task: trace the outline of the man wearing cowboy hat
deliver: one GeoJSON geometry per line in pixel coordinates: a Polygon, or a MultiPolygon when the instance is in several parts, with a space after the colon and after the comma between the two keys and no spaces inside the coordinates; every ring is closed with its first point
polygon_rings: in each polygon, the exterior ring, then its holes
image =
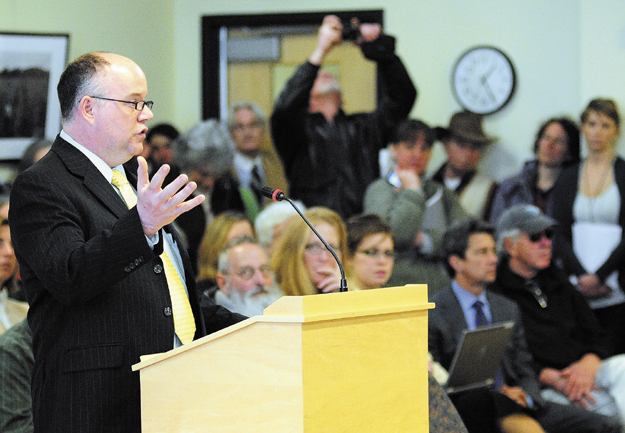
{"type": "Polygon", "coordinates": [[[488,220],[488,216],[497,187],[496,182],[485,174],[477,172],[477,167],[486,146],[496,140],[494,138],[486,136],[482,127],[482,116],[468,111],[454,113],[447,128],[441,127],[436,127],[437,139],[443,143],[448,159],[434,175],[433,179],[443,184],[457,194],[460,202],[468,213],[484,220],[488,220]]]}

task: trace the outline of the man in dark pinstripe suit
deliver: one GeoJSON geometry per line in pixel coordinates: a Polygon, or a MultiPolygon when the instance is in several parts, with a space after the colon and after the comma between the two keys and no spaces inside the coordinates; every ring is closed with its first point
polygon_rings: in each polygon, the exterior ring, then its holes
{"type": "MultiPolygon", "coordinates": [[[[152,119],[152,102],[147,101],[147,80],[142,70],[131,59],[111,53],[94,53],[81,56],[68,65],[57,86],[63,121],[63,130],[46,156],[14,181],[10,210],[11,232],[30,309],[28,320],[32,330],[35,361],[32,386],[35,432],[139,432],[141,428],[139,376],[130,369],[142,355],[167,351],[187,340],[175,334],[172,302],[161,256],[165,249],[183,283],[195,324],[195,339],[206,333],[188,257],[171,225],[175,217],[202,203],[203,195],[187,200],[196,187],[183,174],[163,189],[162,182],[168,172],[168,167],[162,167],[149,182],[145,159],[139,158],[138,178],[123,171],[122,164],[141,151],[147,129],[146,122],[152,119]],[[111,184],[114,169],[124,173],[136,191],[136,206],[126,204],[119,190],[111,184]]],[[[209,304],[206,317],[211,317],[210,329],[223,327],[240,319],[209,304]]]]}

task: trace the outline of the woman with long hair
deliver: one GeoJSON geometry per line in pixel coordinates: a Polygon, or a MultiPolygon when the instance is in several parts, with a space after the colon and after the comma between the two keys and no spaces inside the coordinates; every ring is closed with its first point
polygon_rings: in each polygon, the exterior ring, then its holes
{"type": "MultiPolygon", "coordinates": [[[[272,263],[277,281],[285,294],[298,296],[339,291],[341,277],[338,266],[334,258],[315,234],[301,218],[294,218],[286,228],[273,253],[272,263]]],[[[323,207],[314,207],[303,213],[319,233],[334,250],[342,263],[346,262],[347,240],[347,234],[345,226],[340,216],[333,210],[323,207]]]]}
{"type": "Polygon", "coordinates": [[[215,279],[218,272],[218,264],[219,254],[227,243],[236,238],[243,236],[255,237],[255,232],[251,221],[242,212],[234,211],[225,211],[217,216],[208,227],[200,245],[198,260],[198,290],[203,291],[212,287],[216,284],[215,279]]]}

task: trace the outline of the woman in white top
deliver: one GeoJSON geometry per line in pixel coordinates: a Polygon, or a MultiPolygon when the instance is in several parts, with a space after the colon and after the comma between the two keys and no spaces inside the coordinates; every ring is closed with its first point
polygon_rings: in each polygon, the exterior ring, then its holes
{"type": "Polygon", "coordinates": [[[559,222],[559,232],[554,247],[557,260],[569,275],[578,288],[586,297],[601,323],[612,336],[616,353],[625,353],[625,293],[625,272],[619,272],[625,264],[625,243],[623,239],[623,228],[625,224],[625,161],[617,155],[615,149],[620,130],[620,118],[615,102],[608,99],[593,99],[581,115],[581,128],[587,147],[587,155],[579,165],[569,167],[562,172],[553,190],[548,212],[559,222]]]}

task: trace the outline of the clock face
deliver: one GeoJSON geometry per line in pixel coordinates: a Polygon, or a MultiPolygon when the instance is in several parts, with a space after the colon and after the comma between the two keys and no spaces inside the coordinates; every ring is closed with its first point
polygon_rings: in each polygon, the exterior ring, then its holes
{"type": "Polygon", "coordinates": [[[477,47],[469,50],[463,54],[457,62],[453,70],[452,85],[455,97],[462,107],[469,111],[481,114],[489,114],[500,110],[511,98],[515,89],[516,78],[514,68],[511,62],[503,52],[493,47],[477,47]]]}

